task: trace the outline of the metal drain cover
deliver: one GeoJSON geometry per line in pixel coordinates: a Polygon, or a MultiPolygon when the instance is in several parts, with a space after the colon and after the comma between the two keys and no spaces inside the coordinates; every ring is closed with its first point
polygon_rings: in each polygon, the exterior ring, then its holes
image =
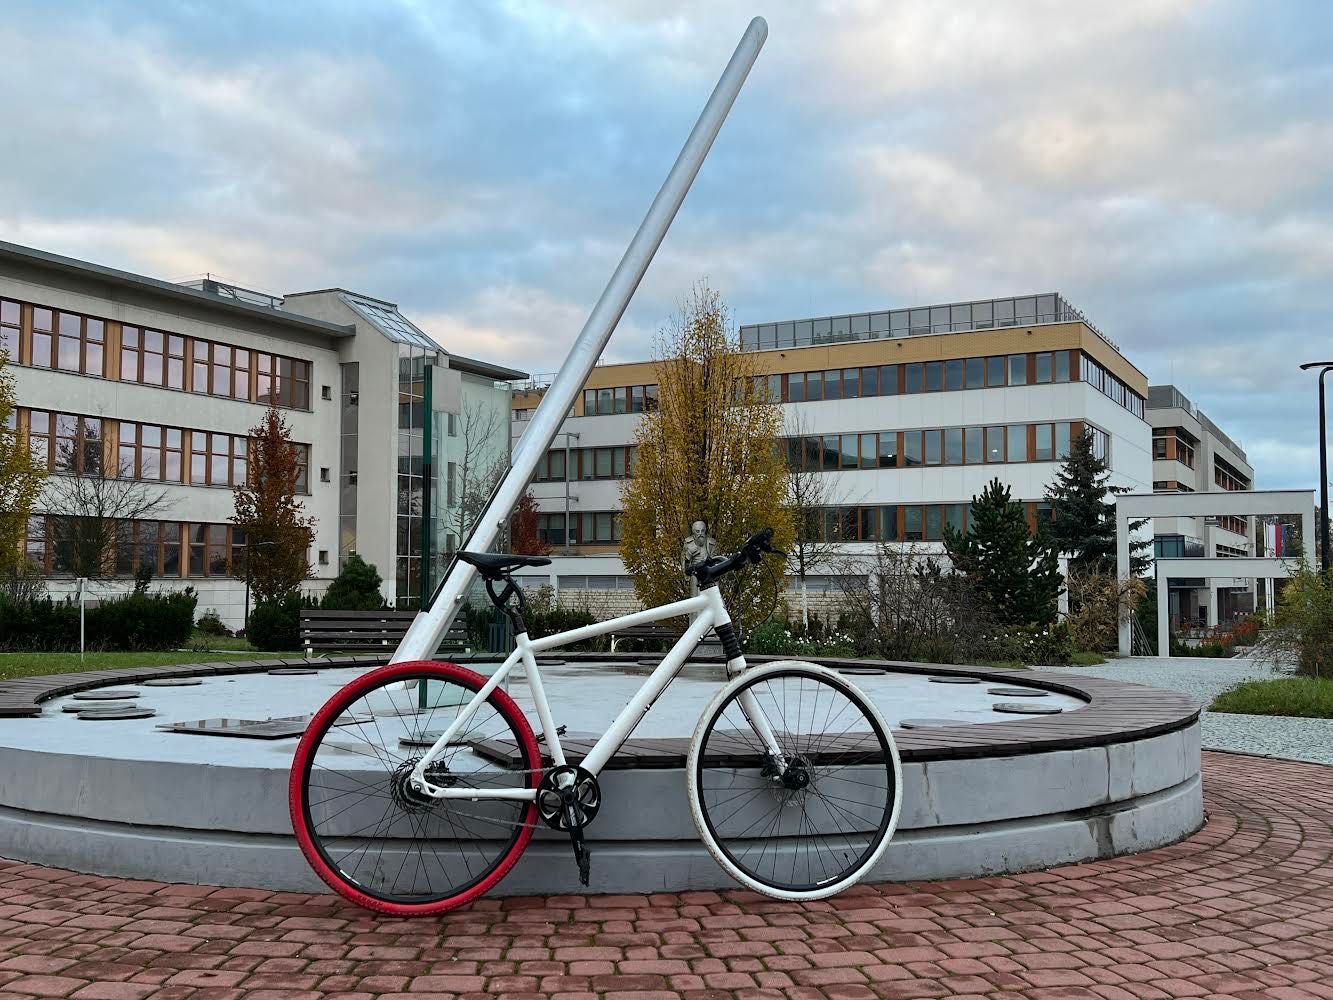
{"type": "Polygon", "coordinates": [[[839,674],[856,675],[878,675],[888,672],[883,668],[864,666],[848,667],[840,666],[834,668],[839,674]]]}
{"type": "Polygon", "coordinates": [[[72,697],[80,701],[109,701],[139,698],[140,692],[132,689],[103,689],[86,691],[75,693],[72,697]]]}
{"type": "Polygon", "coordinates": [[[1024,714],[1047,715],[1058,714],[1062,712],[1062,708],[1050,704],[1010,702],[1001,702],[992,706],[995,712],[1010,714],[1024,714]]]}
{"type": "Polygon", "coordinates": [[[1048,696],[1049,692],[1043,690],[1011,687],[997,687],[987,689],[987,694],[1001,696],[1035,698],[1048,696]]]}
{"type": "Polygon", "coordinates": [[[77,717],[81,720],[124,720],[149,718],[156,715],[156,711],[150,708],[128,705],[115,708],[91,709],[80,712],[77,717]]]}
{"type": "Polygon", "coordinates": [[[928,678],[931,683],[948,684],[980,684],[980,679],[973,677],[949,675],[935,675],[928,678]]]}
{"type": "Polygon", "coordinates": [[[299,675],[312,675],[318,672],[316,668],[310,667],[284,667],[271,669],[266,672],[270,675],[284,676],[299,675]]]}
{"type": "Polygon", "coordinates": [[[142,686],[157,687],[173,687],[198,686],[203,683],[202,678],[184,677],[177,678],[163,678],[147,680],[142,682],[142,686]]]}

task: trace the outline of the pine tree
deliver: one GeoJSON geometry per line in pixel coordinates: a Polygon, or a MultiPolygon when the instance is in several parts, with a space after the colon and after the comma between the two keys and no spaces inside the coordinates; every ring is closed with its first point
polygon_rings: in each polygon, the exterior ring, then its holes
{"type": "MultiPolygon", "coordinates": [[[[1059,552],[1068,555],[1070,571],[1115,573],[1117,557],[1115,506],[1112,496],[1125,490],[1110,485],[1110,472],[1105,460],[1094,455],[1092,431],[1086,429],[1071,442],[1070,452],[1046,492],[1045,500],[1052,505],[1052,521],[1047,527],[1059,552]]],[[[1131,542],[1131,575],[1140,575],[1147,571],[1150,561],[1146,555],[1147,541],[1131,542]]],[[[1137,521],[1130,524],[1131,533],[1141,528],[1145,521],[1137,521]]]]}
{"type": "Polygon", "coordinates": [[[233,564],[233,574],[244,580],[248,561],[251,586],[260,602],[293,594],[310,575],[309,550],[314,538],[314,519],[305,517],[303,505],[296,495],[299,472],[297,452],[282,414],[274,407],[270,407],[259,425],[250,430],[247,481],[234,488],[234,524],[245,532],[247,556],[233,564]]]}
{"type": "Polygon", "coordinates": [[[1047,532],[1031,532],[1023,505],[1012,501],[1009,489],[997,479],[992,480],[979,496],[973,496],[965,535],[948,525],[944,527],[944,545],[956,571],[971,579],[989,604],[998,622],[1004,625],[1046,624],[1054,621],[1061,582],[1056,550],[1047,532]]]}
{"type": "Polygon", "coordinates": [[[321,602],[321,607],[333,610],[379,610],[386,605],[380,590],[383,581],[375,566],[366,562],[358,553],[352,552],[348,557],[338,575],[330,585],[321,602]]]}

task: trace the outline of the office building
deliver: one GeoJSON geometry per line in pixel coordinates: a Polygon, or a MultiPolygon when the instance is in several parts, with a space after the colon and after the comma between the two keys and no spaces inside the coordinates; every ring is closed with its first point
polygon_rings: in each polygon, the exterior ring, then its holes
{"type": "MultiPolygon", "coordinates": [[[[1032,523],[1049,514],[1042,498],[1074,435],[1091,429],[1096,451],[1108,461],[1113,485],[1144,493],[1152,486],[1151,431],[1145,417],[1146,378],[1105,335],[1056,293],[744,325],[739,330],[742,349],[751,353],[771,396],[783,406],[788,460],[828,478],[833,502],[825,513],[825,532],[848,553],[864,552],[880,540],[940,552],[944,524],[965,528],[970,499],[998,476],[1025,506],[1032,523]]],[[[600,366],[594,371],[531,487],[541,508],[540,532],[558,553],[551,573],[531,580],[585,592],[614,610],[632,604],[632,587],[617,556],[620,484],[634,470],[634,428],[658,396],[653,362],[600,366]]],[[[520,436],[543,391],[538,383],[514,393],[514,435],[520,436]]],[[[837,588],[832,570],[808,579],[810,589],[837,588]]]]}
{"type": "MultiPolygon", "coordinates": [[[[233,627],[243,620],[244,583],[233,575],[242,564],[246,538],[231,523],[234,488],[247,474],[249,433],[271,403],[281,409],[299,449],[301,500],[316,523],[308,590],[322,591],[352,550],[379,568],[389,602],[411,608],[434,582],[467,528],[461,468],[491,468],[507,460],[510,383],[526,374],[445,351],[389,302],[337,288],[273,297],[208,278],[183,285],[0,242],[0,343],[8,352],[19,401],[13,424],[52,473],[47,489],[60,477],[77,475],[144,484],[161,501],[153,515],[129,525],[93,593],[126,590],[136,569],[151,568],[155,587],[196,589],[200,612],[214,608],[233,627]]],[[[25,554],[48,576],[48,590],[57,597],[72,590],[71,556],[41,505],[29,525],[25,554]]]]}
{"type": "MultiPolygon", "coordinates": [[[[1149,387],[1147,414],[1152,430],[1154,492],[1203,492],[1253,490],[1254,473],[1243,449],[1224,432],[1173,385],[1156,385],[1149,387]]],[[[1257,555],[1254,517],[1154,518],[1154,552],[1157,557],[1241,557],[1257,555]]],[[[1215,625],[1255,610],[1255,581],[1242,578],[1173,580],[1168,604],[1171,617],[1177,627],[1215,625]]]]}

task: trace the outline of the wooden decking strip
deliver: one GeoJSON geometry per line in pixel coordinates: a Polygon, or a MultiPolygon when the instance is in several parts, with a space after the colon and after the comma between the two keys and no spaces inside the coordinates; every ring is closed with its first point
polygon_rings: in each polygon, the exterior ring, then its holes
{"type": "MultiPolygon", "coordinates": [[[[894,732],[900,754],[905,761],[922,761],[1014,756],[1021,754],[1103,746],[1142,739],[1183,728],[1196,722],[1202,706],[1186,695],[1089,676],[1042,674],[985,667],[881,661],[822,659],[814,661],[833,668],[877,666],[895,673],[974,676],[987,681],[1064,693],[1087,702],[1085,707],[1057,715],[894,732]]],[[[127,685],[155,678],[205,676],[263,672],[276,667],[301,665],[329,669],[386,663],[385,655],[359,654],[313,659],[268,659],[151,666],[39,676],[0,681],[0,718],[40,717],[42,701],[109,684],[127,685]]],[[[687,738],[629,740],[611,763],[610,768],[682,768],[689,745],[687,738]]],[[[644,654],[563,653],[568,662],[610,662],[634,665],[644,654]]],[[[561,743],[571,763],[575,763],[590,751],[596,740],[570,737],[561,743]]],[[[513,760],[512,747],[488,743],[477,746],[478,752],[500,763],[513,760]]],[[[495,662],[495,656],[461,657],[451,662],[495,662]]],[[[719,657],[694,657],[692,663],[722,663],[719,657]]],[[[755,664],[781,658],[755,656],[748,659],[755,664]]]]}

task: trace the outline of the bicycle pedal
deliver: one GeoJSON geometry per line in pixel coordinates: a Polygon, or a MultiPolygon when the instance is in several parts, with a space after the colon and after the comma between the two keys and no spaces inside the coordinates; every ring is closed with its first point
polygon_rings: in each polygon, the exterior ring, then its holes
{"type": "Polygon", "coordinates": [[[585,846],[577,857],[580,882],[585,887],[589,887],[590,877],[590,853],[585,846]]]}

